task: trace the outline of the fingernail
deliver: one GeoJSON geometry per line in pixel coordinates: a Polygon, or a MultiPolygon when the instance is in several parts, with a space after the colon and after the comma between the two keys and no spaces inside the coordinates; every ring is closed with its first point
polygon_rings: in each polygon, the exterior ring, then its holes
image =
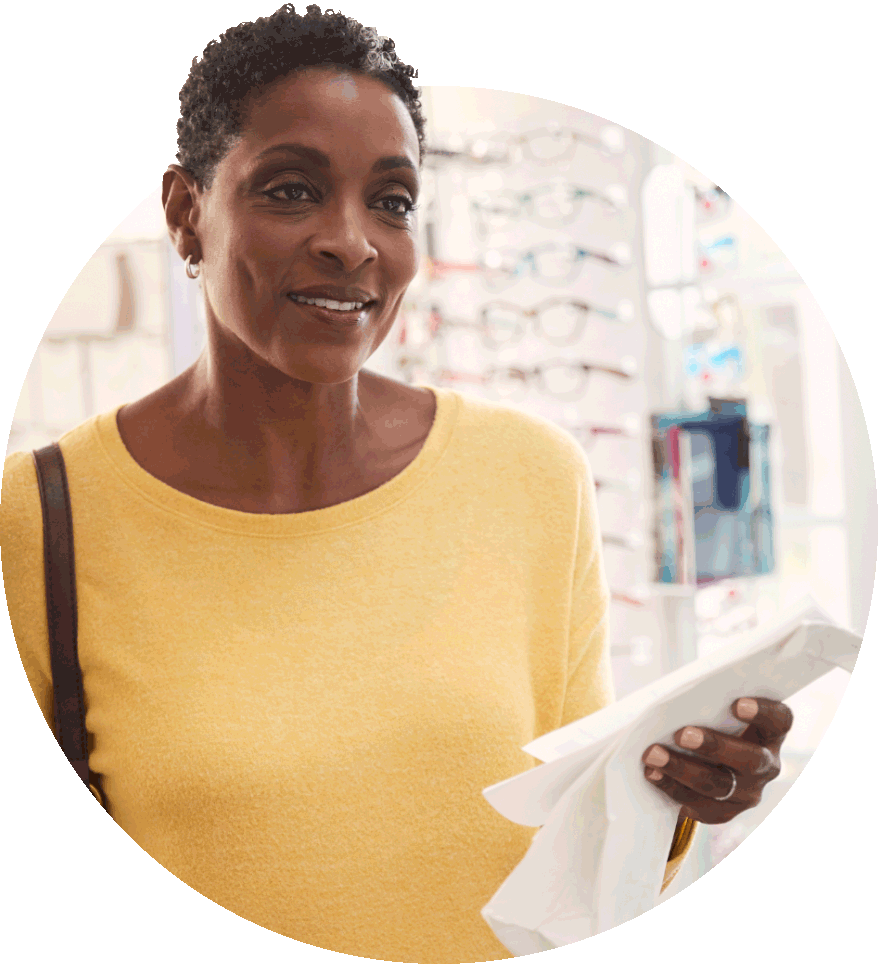
{"type": "Polygon", "coordinates": [[[645,762],[655,767],[662,767],[666,765],[669,760],[669,755],[667,751],[660,746],[653,746],[645,758],[645,762]]]}
{"type": "Polygon", "coordinates": [[[702,732],[698,729],[691,727],[687,727],[681,732],[680,743],[683,747],[690,749],[696,749],[701,746],[704,740],[702,732]]]}
{"type": "Polygon", "coordinates": [[[661,771],[653,769],[649,769],[646,773],[648,779],[655,782],[659,781],[662,777],[661,771]]]}
{"type": "Polygon", "coordinates": [[[751,698],[742,698],[737,701],[737,715],[742,718],[748,720],[755,718],[759,709],[757,701],[751,698]]]}

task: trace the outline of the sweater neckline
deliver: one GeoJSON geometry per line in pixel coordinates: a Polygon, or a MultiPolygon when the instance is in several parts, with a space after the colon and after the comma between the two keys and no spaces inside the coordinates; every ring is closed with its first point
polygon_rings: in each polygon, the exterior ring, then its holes
{"type": "Polygon", "coordinates": [[[392,507],[408,497],[426,481],[438,464],[446,450],[459,412],[460,398],[456,391],[418,382],[415,387],[427,388],[435,395],[436,407],[433,423],[421,449],[413,460],[400,472],[379,486],[353,499],[327,507],[302,512],[273,514],[248,512],[214,505],[179,491],[146,471],[130,454],[119,432],[116,416],[122,405],[93,419],[92,428],[96,441],[115,472],[136,496],[166,511],[210,527],[243,534],[270,536],[306,535],[359,523],[392,507]]]}

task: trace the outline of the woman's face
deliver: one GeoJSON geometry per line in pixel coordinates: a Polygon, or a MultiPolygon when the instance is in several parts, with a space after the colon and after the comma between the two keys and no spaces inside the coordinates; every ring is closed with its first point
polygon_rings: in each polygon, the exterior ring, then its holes
{"type": "Polygon", "coordinates": [[[198,197],[190,217],[202,255],[202,281],[208,318],[224,338],[242,343],[257,358],[290,378],[330,385],[352,379],[387,335],[418,265],[415,217],[411,210],[419,195],[419,145],[416,130],[403,102],[381,82],[365,75],[315,67],[278,81],[252,103],[243,134],[219,164],[211,188],[198,197]],[[305,303],[305,298],[330,300],[326,306],[305,303]]]}

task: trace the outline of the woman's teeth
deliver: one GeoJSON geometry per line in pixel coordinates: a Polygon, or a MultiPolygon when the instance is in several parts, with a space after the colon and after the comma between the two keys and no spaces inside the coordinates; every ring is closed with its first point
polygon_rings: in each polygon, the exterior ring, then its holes
{"type": "Polygon", "coordinates": [[[363,308],[366,303],[358,302],[341,302],[323,298],[307,298],[299,295],[291,294],[290,299],[300,303],[307,304],[339,311],[348,311],[359,310],[363,308]]]}

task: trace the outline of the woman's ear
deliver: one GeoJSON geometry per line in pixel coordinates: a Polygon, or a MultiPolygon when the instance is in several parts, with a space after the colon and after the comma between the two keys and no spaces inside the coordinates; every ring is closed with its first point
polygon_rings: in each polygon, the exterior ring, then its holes
{"type": "Polygon", "coordinates": [[[191,254],[193,262],[201,261],[202,254],[195,228],[197,217],[197,207],[201,189],[191,174],[177,164],[169,166],[163,176],[162,185],[162,202],[169,234],[175,248],[183,261],[191,254]]]}

